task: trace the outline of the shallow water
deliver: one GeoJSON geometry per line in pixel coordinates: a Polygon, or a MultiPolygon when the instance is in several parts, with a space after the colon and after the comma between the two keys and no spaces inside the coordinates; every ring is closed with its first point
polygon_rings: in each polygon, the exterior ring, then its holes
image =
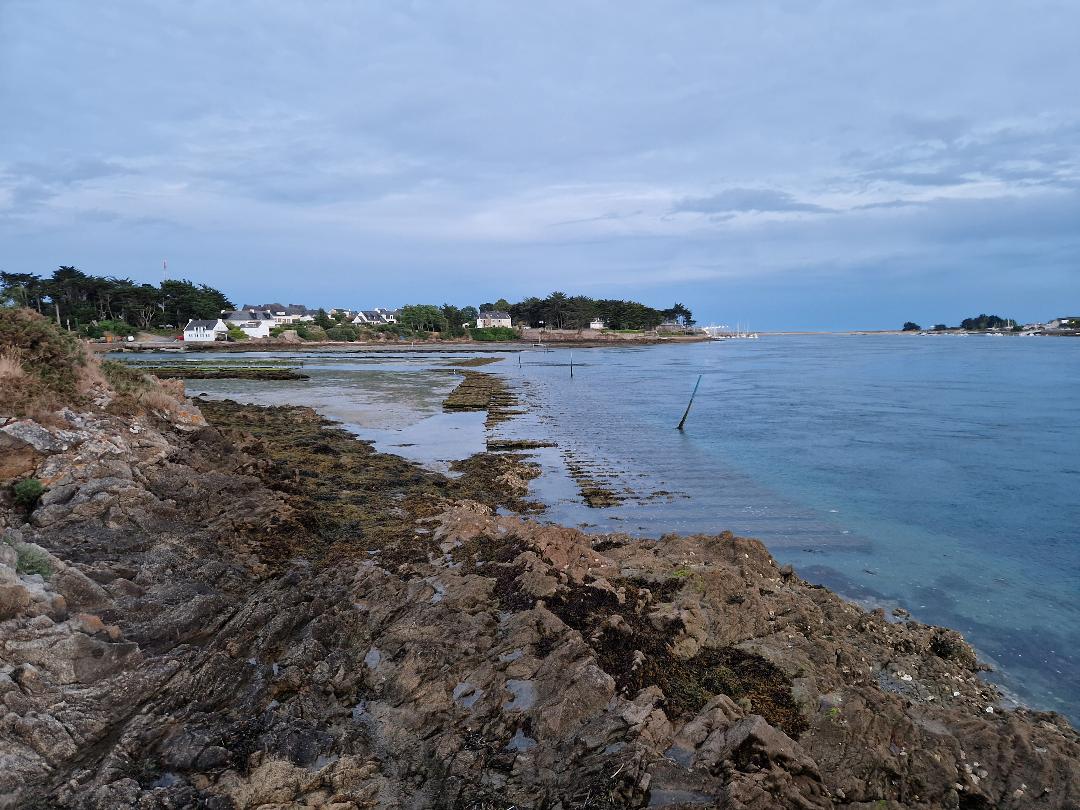
{"type": "Polygon", "coordinates": [[[504,370],[529,393],[533,409],[525,421],[502,428],[530,438],[550,438],[607,473],[612,488],[675,494],[601,510],[586,509],[557,475],[541,478],[538,489],[552,501],[552,519],[638,533],[733,531],[763,539],[780,560],[793,563],[803,576],[866,603],[905,607],[919,620],[959,628],[1000,671],[990,676],[1027,703],[1064,712],[1077,721],[1080,692],[1076,650],[1080,644],[1080,340],[878,336],[788,336],[651,349],[603,349],[576,353],[574,379],[569,379],[569,351],[527,355],[504,370]],[[675,430],[699,372],[704,376],[684,432],[675,430]]]}
{"type": "MultiPolygon", "coordinates": [[[[499,436],[554,440],[559,448],[536,451],[545,471],[533,492],[549,505],[549,520],[646,535],[730,531],[763,539],[778,558],[794,564],[802,575],[867,604],[905,607],[919,620],[959,628],[999,670],[992,677],[1023,701],[1080,719],[1080,681],[1076,663],[1080,626],[1080,340],[880,336],[789,336],[681,346],[576,350],[570,379],[570,351],[528,352],[484,368],[506,376],[531,406],[529,413],[497,427],[499,436]],[[569,454],[629,499],[620,506],[597,510],[583,505],[564,465],[569,454]],[[699,373],[704,377],[684,432],[674,430],[699,373]]],[[[298,355],[313,378],[305,382],[188,381],[188,390],[254,402],[308,404],[386,449],[439,467],[483,448],[482,414],[442,414],[440,401],[456,382],[452,374],[432,374],[447,358],[403,354],[392,357],[298,355]]]]}
{"type": "Polygon", "coordinates": [[[153,361],[175,365],[187,363],[254,365],[273,363],[276,367],[291,366],[311,377],[301,381],[185,380],[185,388],[190,396],[203,395],[262,405],[306,405],[373,442],[378,450],[403,456],[447,473],[449,463],[483,450],[485,441],[484,413],[444,413],[440,404],[460,380],[455,369],[445,364],[453,358],[412,353],[371,355],[334,353],[251,352],[240,356],[221,353],[201,353],[191,356],[144,353],[137,360],[144,364],[153,361]]]}

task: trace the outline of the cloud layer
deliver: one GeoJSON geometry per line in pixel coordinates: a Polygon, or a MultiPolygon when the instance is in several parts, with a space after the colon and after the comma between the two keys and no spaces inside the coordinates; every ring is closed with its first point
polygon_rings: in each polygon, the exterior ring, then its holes
{"type": "Polygon", "coordinates": [[[561,290],[691,303],[704,319],[751,319],[762,327],[892,326],[908,318],[952,321],[978,310],[1042,319],[1080,292],[1080,53],[1074,42],[1080,11],[1074,2],[817,2],[580,2],[532,7],[505,3],[187,2],[92,4],[9,0],[0,11],[0,228],[0,268],[44,273],[61,263],[153,280],[164,256],[177,273],[222,287],[235,298],[374,306],[419,298],[468,302],[561,290]]]}

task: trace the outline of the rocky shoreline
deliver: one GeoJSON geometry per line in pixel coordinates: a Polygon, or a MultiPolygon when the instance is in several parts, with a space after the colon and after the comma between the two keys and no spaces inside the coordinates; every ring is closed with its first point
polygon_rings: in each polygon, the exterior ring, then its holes
{"type": "MultiPolygon", "coordinates": [[[[529,520],[528,480],[537,469],[516,453],[481,453],[444,476],[373,448],[306,409],[178,399],[179,383],[132,403],[103,381],[82,404],[29,417],[0,416],[0,808],[578,808],[718,806],[736,808],[1068,808],[1080,805],[1080,738],[1058,714],[1002,709],[971,648],[953,631],[868,613],[777,565],[760,542],[727,534],[645,541],[618,534],[595,535],[529,520]],[[11,484],[33,478],[46,488],[36,502],[16,502],[11,484]]],[[[466,371],[454,407],[510,409],[506,394],[466,371]]]]}
{"type": "Polygon", "coordinates": [[[284,367],[239,367],[235,366],[209,367],[200,365],[188,367],[184,366],[138,366],[137,370],[161,379],[236,379],[290,381],[311,379],[309,375],[298,371],[294,368],[284,367]]]}

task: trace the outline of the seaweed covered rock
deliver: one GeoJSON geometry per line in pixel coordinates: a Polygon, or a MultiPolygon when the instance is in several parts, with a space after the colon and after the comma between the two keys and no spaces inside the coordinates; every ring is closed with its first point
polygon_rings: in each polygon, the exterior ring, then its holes
{"type": "Polygon", "coordinates": [[[1080,800],[1080,740],[1059,716],[1000,709],[994,689],[979,679],[974,653],[956,633],[867,612],[777,566],[760,542],[727,535],[642,541],[537,523],[507,510],[526,507],[513,461],[465,464],[454,479],[381,454],[304,409],[205,404],[211,425],[193,426],[175,407],[116,409],[110,402],[36,421],[17,420],[37,438],[23,466],[47,488],[30,513],[5,502],[0,515],[0,806],[79,808],[432,807],[1069,808],[1080,800]]]}

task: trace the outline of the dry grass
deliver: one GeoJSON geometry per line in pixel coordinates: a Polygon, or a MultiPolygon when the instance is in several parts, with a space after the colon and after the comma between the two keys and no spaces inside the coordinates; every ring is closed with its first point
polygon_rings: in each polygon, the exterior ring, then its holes
{"type": "Polygon", "coordinates": [[[102,372],[100,367],[101,361],[97,356],[88,356],[87,363],[78,370],[76,387],[79,393],[85,397],[97,391],[109,389],[109,384],[102,372]]]}
{"type": "Polygon", "coordinates": [[[180,412],[183,395],[183,383],[163,385],[145,372],[125,364],[89,356],[76,338],[32,310],[0,307],[0,415],[31,416],[39,420],[46,420],[64,406],[82,408],[102,395],[110,396],[109,410],[118,413],[134,413],[153,411],[175,414],[180,412]]]}
{"type": "Polygon", "coordinates": [[[26,376],[18,356],[13,349],[5,349],[0,352],[0,384],[7,385],[15,384],[26,376]]]}
{"type": "Polygon", "coordinates": [[[154,386],[140,393],[136,398],[139,405],[149,410],[164,412],[171,415],[177,413],[180,403],[176,396],[160,387],[154,386]]]}
{"type": "Polygon", "coordinates": [[[0,353],[3,357],[4,372],[0,377],[0,413],[22,416],[55,409],[64,405],[81,403],[82,398],[77,385],[80,369],[88,362],[83,347],[77,339],[39,314],[28,309],[0,307],[0,353]]]}
{"type": "Polygon", "coordinates": [[[27,374],[17,352],[12,348],[5,348],[0,353],[0,414],[33,415],[42,407],[42,384],[27,374]]]}

